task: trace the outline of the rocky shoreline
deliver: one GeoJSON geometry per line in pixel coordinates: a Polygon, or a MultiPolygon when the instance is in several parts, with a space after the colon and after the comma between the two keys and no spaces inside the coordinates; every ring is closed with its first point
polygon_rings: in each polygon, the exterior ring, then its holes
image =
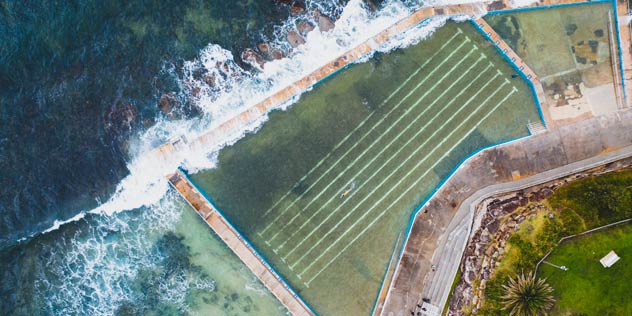
{"type": "Polygon", "coordinates": [[[507,241],[513,233],[520,230],[522,221],[535,217],[537,213],[547,213],[550,218],[554,214],[541,202],[553,194],[555,190],[577,180],[591,176],[595,176],[611,172],[632,169],[632,159],[625,159],[597,168],[575,174],[526,189],[488,198],[480,203],[476,208],[473,231],[462,258],[459,268],[461,275],[460,279],[452,291],[447,315],[452,316],[474,314],[482,307],[484,297],[483,293],[487,282],[494,274],[494,269],[499,266],[504,256],[507,241]]]}

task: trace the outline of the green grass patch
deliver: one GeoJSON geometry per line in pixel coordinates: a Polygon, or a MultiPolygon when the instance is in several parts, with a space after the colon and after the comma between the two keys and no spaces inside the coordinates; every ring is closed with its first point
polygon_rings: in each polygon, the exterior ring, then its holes
{"type": "Polygon", "coordinates": [[[569,271],[563,271],[544,264],[539,271],[539,276],[547,278],[549,284],[553,287],[557,302],[551,314],[556,315],[630,315],[632,311],[632,300],[630,300],[630,282],[632,278],[632,224],[624,224],[566,241],[556,248],[546,261],[559,265],[564,265],[568,267],[569,271]],[[610,268],[604,268],[598,261],[612,249],[622,258],[610,268]]]}
{"type": "MultiPolygon", "coordinates": [[[[557,190],[553,195],[543,202],[549,210],[539,211],[535,217],[525,221],[521,225],[521,229],[510,237],[505,248],[505,255],[494,275],[487,283],[485,291],[485,303],[481,311],[481,315],[506,315],[501,310],[500,298],[503,294],[502,285],[506,283],[509,277],[521,272],[527,272],[533,270],[538,261],[547,253],[553,249],[561,238],[610,223],[632,217],[632,171],[623,171],[582,179],[557,190]],[[555,215],[553,219],[548,218],[549,211],[555,215]]],[[[610,301],[604,291],[602,295],[598,295],[598,299],[610,301]]],[[[563,286],[557,287],[551,284],[557,290],[556,295],[565,290],[563,286]]],[[[595,251],[599,258],[606,254],[595,251]]],[[[590,239],[593,234],[581,238],[590,239]]],[[[585,315],[603,315],[589,313],[585,315]]],[[[554,263],[564,265],[559,263],[551,259],[554,263]]]]}
{"type": "Polygon", "coordinates": [[[597,177],[592,177],[584,179],[558,190],[549,200],[552,207],[563,212],[561,214],[570,220],[577,221],[583,220],[587,228],[595,227],[610,223],[619,220],[632,217],[632,172],[621,172],[619,173],[612,173],[597,177]]]}

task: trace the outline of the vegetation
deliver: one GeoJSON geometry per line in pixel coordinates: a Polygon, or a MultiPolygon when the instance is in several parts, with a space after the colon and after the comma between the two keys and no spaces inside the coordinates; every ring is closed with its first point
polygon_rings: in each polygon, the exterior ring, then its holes
{"type": "Polygon", "coordinates": [[[529,272],[525,277],[524,273],[509,280],[509,282],[503,286],[505,293],[501,298],[503,299],[503,310],[508,311],[510,316],[530,316],[547,315],[547,311],[553,307],[555,300],[552,294],[554,290],[546,283],[546,279],[536,278],[533,272],[529,272]]]}
{"type": "MultiPolygon", "coordinates": [[[[515,275],[521,271],[533,271],[537,263],[545,254],[554,249],[558,241],[563,237],[571,235],[606,224],[632,217],[632,171],[622,171],[583,179],[579,180],[557,190],[553,195],[543,202],[546,207],[537,213],[536,217],[521,223],[521,229],[509,238],[503,259],[495,270],[494,275],[487,283],[484,292],[485,299],[484,304],[479,313],[483,315],[504,315],[508,313],[502,310],[504,293],[502,285],[508,283],[511,275],[515,275]],[[554,214],[552,219],[548,218],[548,213],[554,214]]],[[[560,287],[555,295],[559,295],[562,291],[560,287]]]]}
{"type": "Polygon", "coordinates": [[[630,266],[632,262],[632,224],[622,224],[617,226],[566,241],[556,248],[546,261],[559,265],[564,265],[568,267],[569,271],[563,271],[547,265],[542,265],[538,271],[538,276],[546,277],[547,281],[554,289],[557,302],[551,311],[551,315],[630,315],[632,310],[632,301],[630,300],[629,281],[632,277],[632,270],[630,266]],[[598,261],[612,249],[622,258],[611,267],[606,269],[598,261]]]}

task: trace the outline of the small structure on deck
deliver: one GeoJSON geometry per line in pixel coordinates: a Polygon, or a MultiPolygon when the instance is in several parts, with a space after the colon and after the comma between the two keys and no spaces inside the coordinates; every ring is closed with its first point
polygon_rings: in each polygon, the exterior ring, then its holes
{"type": "Polygon", "coordinates": [[[608,254],[601,259],[600,258],[600,263],[605,267],[603,268],[608,268],[610,267],[620,259],[620,258],[614,251],[610,251],[608,254]]]}

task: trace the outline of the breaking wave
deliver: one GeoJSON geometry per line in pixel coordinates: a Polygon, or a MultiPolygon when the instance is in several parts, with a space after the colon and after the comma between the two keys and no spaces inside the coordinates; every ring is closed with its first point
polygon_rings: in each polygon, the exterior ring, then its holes
{"type": "MultiPolygon", "coordinates": [[[[178,78],[182,98],[191,98],[202,114],[194,119],[161,118],[153,126],[131,141],[130,157],[135,157],[127,163],[130,174],[120,182],[111,198],[95,209],[82,212],[65,221],[57,221],[44,233],[56,230],[69,221],[84,224],[71,238],[62,238],[52,247],[61,253],[51,255],[47,266],[51,268],[36,283],[36,291],[46,298],[46,309],[57,314],[109,315],[126,302],[139,302],[138,290],[131,289],[142,267],[161,270],[155,263],[164,259],[161,251],[154,251],[156,240],[167,231],[172,231],[182,212],[176,194],[169,191],[165,175],[182,166],[192,172],[215,167],[218,151],[224,146],[234,143],[248,133],[254,132],[267,120],[265,116],[245,127],[237,135],[225,135],[220,145],[215,148],[187,148],[165,159],[146,154],[171,139],[183,136],[190,140],[195,138],[317,69],[412,13],[422,4],[390,0],[385,1],[378,11],[373,11],[360,0],[351,0],[343,7],[337,7],[334,2],[307,2],[307,8],[337,16],[335,27],[323,33],[314,20],[315,29],[303,36],[305,42],[297,47],[290,47],[286,39],[287,34],[295,30],[300,17],[292,17],[276,29],[274,38],[268,42],[271,47],[284,51],[288,57],[273,60],[246,70],[240,66],[231,52],[215,44],[210,44],[198,53],[197,58],[188,61],[179,69],[172,65],[166,65],[163,70],[178,78]],[[138,209],[138,211],[118,214],[122,211],[138,209]]],[[[192,290],[215,291],[214,280],[194,278],[176,273],[161,277],[157,284],[159,299],[179,308],[180,313],[188,313],[187,292],[192,290]]],[[[383,53],[416,44],[446,22],[446,18],[434,18],[403,34],[376,50],[383,53]]],[[[265,288],[253,277],[246,283],[246,289],[255,293],[266,293],[265,288]]],[[[295,96],[281,107],[286,108],[297,102],[301,96],[295,96]]],[[[356,62],[366,62],[371,56],[365,56],[356,62]]],[[[64,229],[63,234],[71,234],[64,229]]]]}
{"type": "MultiPolygon", "coordinates": [[[[373,11],[361,0],[350,0],[343,8],[337,8],[333,5],[316,4],[309,0],[307,7],[330,12],[340,12],[334,28],[323,33],[319,28],[318,23],[314,21],[315,29],[306,34],[304,44],[288,50],[286,35],[293,30],[301,17],[293,17],[277,28],[275,37],[269,45],[288,51],[287,57],[267,62],[261,66],[248,71],[239,66],[231,52],[215,44],[210,44],[199,52],[196,59],[185,62],[180,72],[171,67],[164,67],[178,77],[182,92],[192,99],[203,115],[192,119],[173,119],[163,118],[132,142],[131,151],[132,160],[128,162],[129,175],[122,180],[109,200],[92,210],[82,212],[65,221],[57,221],[46,232],[57,229],[63,224],[81,219],[87,214],[112,214],[158,203],[166,193],[169,185],[164,176],[183,166],[193,172],[214,167],[218,151],[224,146],[232,144],[248,133],[255,132],[268,118],[264,116],[246,126],[236,135],[225,135],[217,148],[187,148],[165,159],[146,154],[161,144],[178,137],[193,139],[305,76],[402,19],[420,7],[422,3],[404,3],[400,1],[386,0],[378,11],[373,11]]],[[[413,45],[432,34],[433,30],[445,23],[446,18],[433,18],[400,35],[376,50],[383,53],[413,45]]],[[[295,96],[280,107],[285,109],[298,101],[301,96],[295,96]]],[[[368,61],[371,54],[360,58],[356,63],[368,61]]]]}

